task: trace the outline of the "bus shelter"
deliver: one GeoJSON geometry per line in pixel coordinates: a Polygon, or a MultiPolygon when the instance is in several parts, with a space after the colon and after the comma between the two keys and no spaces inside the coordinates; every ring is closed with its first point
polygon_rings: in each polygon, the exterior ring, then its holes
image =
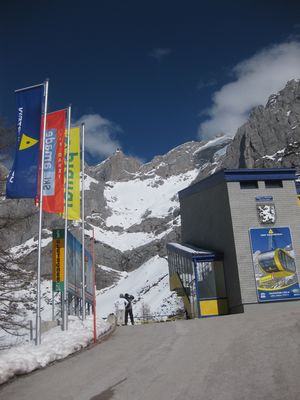
{"type": "Polygon", "coordinates": [[[186,312],[189,318],[199,318],[227,314],[228,310],[222,256],[214,252],[201,249],[187,244],[167,243],[170,289],[175,291],[182,298],[186,312]]]}

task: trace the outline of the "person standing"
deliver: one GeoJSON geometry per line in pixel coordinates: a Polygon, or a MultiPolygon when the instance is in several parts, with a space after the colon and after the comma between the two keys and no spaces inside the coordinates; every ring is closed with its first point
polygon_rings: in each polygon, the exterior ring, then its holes
{"type": "Polygon", "coordinates": [[[124,294],[126,295],[120,294],[121,299],[122,298],[124,298],[125,302],[125,325],[127,325],[128,321],[128,314],[132,325],[134,325],[134,320],[132,308],[132,301],[134,300],[134,296],[127,293],[124,294]]]}
{"type": "Polygon", "coordinates": [[[115,302],[115,312],[117,321],[117,325],[120,326],[120,325],[124,325],[125,319],[125,308],[124,301],[120,299],[115,302]]]}

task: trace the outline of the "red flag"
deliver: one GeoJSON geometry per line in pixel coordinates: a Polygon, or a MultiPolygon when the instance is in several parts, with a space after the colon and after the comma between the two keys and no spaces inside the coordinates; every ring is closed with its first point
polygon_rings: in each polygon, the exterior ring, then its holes
{"type": "Polygon", "coordinates": [[[66,110],[59,111],[47,114],[45,141],[44,162],[43,198],[43,211],[51,213],[63,213],[64,209],[64,143],[66,124],[66,110]]]}

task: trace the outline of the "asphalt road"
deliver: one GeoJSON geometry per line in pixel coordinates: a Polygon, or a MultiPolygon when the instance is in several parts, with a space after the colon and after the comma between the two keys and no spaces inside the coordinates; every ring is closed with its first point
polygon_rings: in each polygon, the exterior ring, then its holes
{"type": "Polygon", "coordinates": [[[300,301],[260,306],[244,314],[198,320],[173,322],[136,326],[119,327],[109,339],[90,349],[24,377],[19,378],[0,388],[0,400],[158,400],[162,399],[175,400],[260,400],[264,399],[281,400],[300,400],[300,301]]]}

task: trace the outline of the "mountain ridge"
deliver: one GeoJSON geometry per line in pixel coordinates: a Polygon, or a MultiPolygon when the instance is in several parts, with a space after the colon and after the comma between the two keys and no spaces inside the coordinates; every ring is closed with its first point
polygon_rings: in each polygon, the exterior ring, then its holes
{"type": "MultiPolygon", "coordinates": [[[[180,213],[177,195],[178,191],[222,168],[300,167],[299,153],[300,143],[300,80],[289,81],[279,93],[270,96],[265,106],[258,106],[252,110],[246,123],[239,128],[234,138],[220,136],[208,141],[193,141],[181,144],[163,155],[156,156],[149,162],[143,164],[140,160],[127,156],[120,149],[96,166],[86,166],[85,175],[85,189],[86,241],[89,248],[93,228],[96,236],[95,248],[97,264],[106,266],[118,271],[133,271],[155,256],[166,257],[165,244],[170,241],[180,241],[180,213]]],[[[2,245],[8,248],[19,245],[37,236],[38,211],[29,200],[6,200],[2,198],[1,202],[0,221],[4,221],[8,214],[14,217],[8,230],[0,230],[2,245]]],[[[51,229],[63,226],[63,221],[58,219],[55,215],[45,214],[43,226],[47,227],[43,233],[44,238],[42,275],[50,277],[51,267],[51,244],[47,242],[51,235],[51,229]]],[[[118,274],[108,273],[100,267],[97,271],[97,285],[99,289],[113,283],[118,274]]],[[[27,256],[28,269],[34,269],[36,260],[36,245],[27,256]]],[[[70,229],[76,233],[79,229],[79,223],[72,223],[70,229]]]]}

